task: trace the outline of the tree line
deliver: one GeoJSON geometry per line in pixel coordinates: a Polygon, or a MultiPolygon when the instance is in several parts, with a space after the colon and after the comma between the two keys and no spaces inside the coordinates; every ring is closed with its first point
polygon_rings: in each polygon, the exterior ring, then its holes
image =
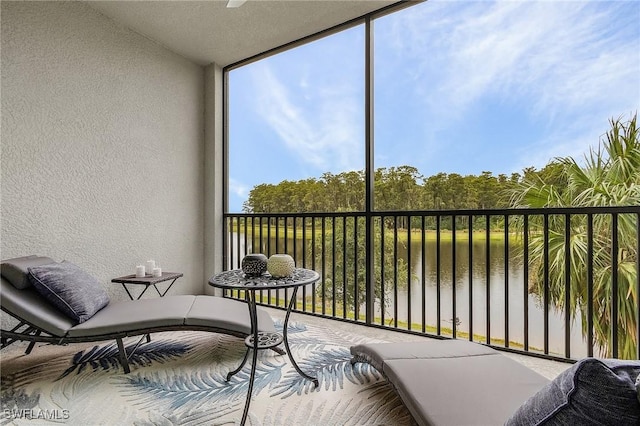
{"type": "MultiPolygon", "coordinates": [[[[421,174],[416,167],[406,165],[402,166],[376,169],[374,173],[374,208],[379,211],[404,210],[490,209],[509,207],[514,189],[520,187],[526,182],[544,181],[559,188],[566,186],[566,179],[562,172],[562,165],[557,161],[553,161],[540,170],[533,167],[525,168],[522,173],[502,174],[495,175],[489,171],[484,171],[479,175],[462,175],[455,173],[440,173],[426,177],[421,174]]],[[[295,181],[285,180],[277,184],[260,184],[252,188],[243,206],[243,211],[247,213],[302,213],[363,211],[365,207],[365,171],[349,171],[336,174],[324,173],[320,178],[311,178],[295,181]]]]}

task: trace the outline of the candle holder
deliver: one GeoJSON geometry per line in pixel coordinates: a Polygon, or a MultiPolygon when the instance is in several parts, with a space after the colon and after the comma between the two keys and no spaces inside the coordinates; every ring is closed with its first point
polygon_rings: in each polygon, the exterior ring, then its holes
{"type": "Polygon", "coordinates": [[[267,271],[275,278],[280,278],[292,276],[295,269],[295,261],[290,255],[286,254],[274,254],[268,259],[267,266],[267,271]]]}
{"type": "Polygon", "coordinates": [[[146,277],[144,276],[146,275],[145,266],[143,265],[137,265],[136,268],[136,272],[135,276],[138,278],[146,277]]]}
{"type": "Polygon", "coordinates": [[[244,257],[242,261],[242,269],[245,274],[250,277],[254,277],[259,276],[263,274],[267,271],[267,263],[268,259],[264,254],[258,253],[249,254],[244,257]]]}
{"type": "Polygon", "coordinates": [[[153,260],[148,260],[146,263],[146,267],[145,267],[147,276],[148,275],[153,275],[154,268],[156,267],[156,262],[153,260]]]}

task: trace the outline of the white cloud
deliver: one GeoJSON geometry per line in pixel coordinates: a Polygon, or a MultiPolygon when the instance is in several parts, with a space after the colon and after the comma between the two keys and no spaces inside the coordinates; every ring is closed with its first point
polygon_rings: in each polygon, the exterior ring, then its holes
{"type": "MultiPolygon", "coordinates": [[[[584,2],[465,2],[445,3],[434,1],[420,6],[419,13],[399,15],[394,26],[395,46],[403,57],[411,61],[412,69],[421,72],[414,76],[417,84],[432,84],[421,79],[427,72],[439,77],[438,94],[444,96],[444,102],[465,108],[486,93],[500,93],[505,96],[529,94],[538,110],[545,111],[557,104],[573,106],[603,98],[603,89],[619,86],[619,82],[629,77],[638,77],[638,39],[625,39],[624,34],[612,35],[612,23],[616,21],[615,17],[584,2]],[[444,76],[440,69],[447,69],[444,76]]],[[[619,93],[619,96],[637,101],[637,93],[619,93]]]]}
{"type": "Polygon", "coordinates": [[[229,180],[229,191],[234,194],[235,194],[239,197],[244,199],[248,196],[249,190],[249,186],[241,182],[236,179],[230,177],[229,180]]]}
{"type": "Polygon", "coordinates": [[[314,80],[307,76],[299,77],[297,86],[285,82],[287,75],[276,75],[267,63],[254,64],[251,71],[254,78],[255,106],[258,113],[280,138],[288,149],[294,152],[301,161],[321,171],[341,171],[363,168],[362,102],[358,97],[357,90],[346,83],[330,79],[314,80]]]}
{"type": "MultiPolygon", "coordinates": [[[[545,158],[544,163],[554,156],[586,152],[587,144],[596,145],[593,135],[600,135],[607,126],[607,119],[638,110],[640,103],[640,44],[636,27],[638,20],[638,6],[629,1],[613,2],[555,2],[533,1],[463,2],[440,2],[432,0],[387,18],[393,20],[390,32],[385,36],[394,48],[399,59],[412,65],[402,78],[413,79],[416,93],[424,95],[424,112],[437,127],[432,132],[442,132],[463,122],[470,109],[482,103],[485,97],[501,99],[507,104],[522,105],[531,120],[549,129],[550,133],[533,148],[536,157],[545,158]]],[[[529,162],[532,152],[527,152],[521,160],[529,162]]]]}

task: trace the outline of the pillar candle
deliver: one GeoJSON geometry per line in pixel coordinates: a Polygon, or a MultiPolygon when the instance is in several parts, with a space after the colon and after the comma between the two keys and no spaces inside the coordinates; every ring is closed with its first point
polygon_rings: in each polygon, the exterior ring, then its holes
{"type": "Polygon", "coordinates": [[[162,276],[162,272],[160,267],[155,267],[154,269],[153,267],[152,273],[153,277],[160,277],[162,276]]]}
{"type": "Polygon", "coordinates": [[[145,277],[145,266],[143,265],[138,265],[136,268],[136,277],[140,278],[141,277],[145,277]]]}
{"type": "Polygon", "coordinates": [[[154,260],[148,260],[146,263],[146,271],[148,274],[152,274],[153,270],[156,266],[156,265],[154,260]]]}

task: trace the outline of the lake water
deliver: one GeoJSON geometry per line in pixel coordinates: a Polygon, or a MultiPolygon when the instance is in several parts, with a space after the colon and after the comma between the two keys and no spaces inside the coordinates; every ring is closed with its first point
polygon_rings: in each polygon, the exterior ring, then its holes
{"type": "MultiPolygon", "coordinates": [[[[508,293],[509,341],[524,343],[524,328],[525,294],[528,305],[528,335],[530,348],[544,349],[544,314],[543,303],[537,295],[528,293],[524,280],[524,274],[520,250],[516,247],[509,252],[507,270],[505,270],[504,242],[492,241],[490,245],[490,277],[489,284],[490,306],[490,329],[491,337],[505,339],[505,294],[508,293]],[[509,278],[505,287],[505,276],[509,278]]],[[[469,305],[470,295],[469,288],[472,287],[473,316],[473,333],[486,336],[486,309],[487,279],[485,247],[485,241],[474,242],[471,269],[469,265],[469,250],[468,241],[458,241],[456,245],[456,316],[458,320],[458,330],[469,332],[469,305]]],[[[422,262],[424,258],[425,262],[426,323],[434,326],[437,322],[437,301],[436,242],[426,242],[424,255],[420,243],[412,244],[411,270],[414,276],[411,287],[411,313],[413,321],[421,323],[422,313],[422,262]]],[[[452,243],[443,241],[441,245],[441,290],[440,294],[442,326],[450,328],[453,320],[452,261],[452,243]]],[[[564,312],[559,312],[550,306],[549,313],[549,352],[564,354],[565,325],[564,312]]],[[[571,357],[582,357],[587,355],[586,342],[582,340],[581,321],[579,314],[571,323],[571,357]]],[[[408,310],[408,290],[398,292],[398,318],[406,318],[408,310]]],[[[403,255],[406,260],[406,251],[403,255]]]]}
{"type": "MultiPolygon", "coordinates": [[[[492,338],[505,339],[505,295],[508,291],[509,342],[524,343],[524,323],[525,295],[528,302],[529,344],[531,350],[544,349],[544,310],[540,298],[534,294],[529,294],[523,278],[524,273],[518,245],[514,245],[508,256],[508,268],[505,268],[504,241],[490,241],[490,278],[489,283],[490,305],[490,332],[492,338]],[[505,276],[509,278],[505,287],[505,276]]],[[[473,315],[473,334],[486,336],[486,301],[487,281],[485,241],[474,241],[471,268],[469,264],[469,246],[467,240],[458,240],[456,244],[455,278],[457,331],[469,332],[469,313],[470,287],[472,287],[473,315]]],[[[412,241],[410,263],[412,278],[410,288],[398,289],[398,320],[421,324],[423,304],[425,309],[427,325],[437,326],[437,288],[436,241],[427,241],[423,249],[420,241],[412,241]],[[424,265],[425,300],[422,299],[423,261],[424,265]],[[411,319],[408,318],[409,306],[409,292],[411,296],[411,319]]],[[[453,321],[453,301],[452,280],[453,274],[452,241],[441,241],[440,260],[440,293],[441,327],[451,329],[453,321]]],[[[549,352],[564,356],[565,351],[565,326],[564,313],[549,307],[549,352]]],[[[573,319],[570,334],[572,359],[587,356],[586,342],[582,337],[580,314],[573,319]]],[[[385,324],[393,319],[393,290],[386,294],[390,308],[385,308],[385,324]]],[[[296,264],[302,267],[302,240],[297,240],[296,264]]],[[[237,237],[234,233],[229,242],[237,261],[237,237]]],[[[399,245],[398,256],[408,262],[408,249],[399,245]]],[[[267,252],[266,242],[260,250],[253,250],[249,237],[248,252],[267,252]]],[[[287,242],[287,251],[293,255],[294,242],[291,238],[287,242]]],[[[244,240],[240,240],[240,259],[245,253],[244,240]]],[[[276,240],[271,238],[271,252],[276,253],[276,240]]],[[[282,238],[279,243],[278,252],[285,252],[282,238]]],[[[310,249],[307,255],[307,267],[311,266],[310,249]]],[[[377,317],[382,313],[376,305],[377,317]]],[[[312,294],[309,287],[307,295],[312,294]]],[[[302,290],[297,294],[301,298],[302,290]]],[[[418,324],[413,329],[421,328],[418,324]]]]}

